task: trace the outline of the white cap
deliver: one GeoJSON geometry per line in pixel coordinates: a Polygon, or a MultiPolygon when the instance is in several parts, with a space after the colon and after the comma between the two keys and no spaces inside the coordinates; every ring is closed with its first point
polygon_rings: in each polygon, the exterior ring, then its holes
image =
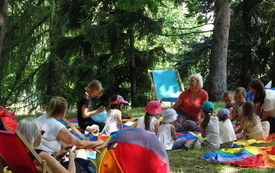
{"type": "Polygon", "coordinates": [[[163,116],[162,122],[164,122],[168,123],[176,120],[178,115],[177,113],[174,109],[170,108],[165,110],[162,112],[162,118],[163,116]]]}

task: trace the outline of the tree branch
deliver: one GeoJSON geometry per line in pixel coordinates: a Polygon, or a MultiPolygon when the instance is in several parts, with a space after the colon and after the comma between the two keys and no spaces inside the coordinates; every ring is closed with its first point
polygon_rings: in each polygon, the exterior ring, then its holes
{"type": "Polygon", "coordinates": [[[183,30],[190,30],[202,27],[208,25],[213,25],[213,23],[207,23],[209,24],[205,24],[197,26],[190,28],[178,28],[172,27],[172,29],[183,30]]]}
{"type": "Polygon", "coordinates": [[[169,35],[165,34],[158,34],[160,35],[169,37],[170,36],[180,36],[193,34],[204,33],[208,32],[212,32],[214,30],[210,30],[206,31],[202,31],[192,32],[180,34],[169,35]]]}

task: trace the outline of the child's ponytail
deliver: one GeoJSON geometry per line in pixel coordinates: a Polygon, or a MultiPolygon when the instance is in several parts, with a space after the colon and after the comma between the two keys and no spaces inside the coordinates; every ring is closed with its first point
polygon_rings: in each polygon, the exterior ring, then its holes
{"type": "Polygon", "coordinates": [[[150,126],[151,114],[150,115],[147,111],[144,118],[145,130],[150,130],[150,126]]]}
{"type": "Polygon", "coordinates": [[[202,123],[202,128],[205,129],[207,127],[210,120],[211,113],[204,111],[205,115],[204,119],[202,123]]]}

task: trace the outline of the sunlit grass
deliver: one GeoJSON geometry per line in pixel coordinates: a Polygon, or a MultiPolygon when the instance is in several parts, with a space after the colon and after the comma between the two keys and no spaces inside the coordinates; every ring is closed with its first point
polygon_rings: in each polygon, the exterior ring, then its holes
{"type": "MultiPolygon", "coordinates": [[[[190,149],[186,151],[167,151],[170,167],[170,171],[173,173],[207,173],[236,173],[234,172],[243,173],[257,173],[275,172],[275,170],[273,169],[245,168],[239,167],[228,164],[216,163],[209,163],[199,157],[203,154],[211,151],[208,149],[204,149],[198,150],[190,149]]],[[[144,115],[143,108],[129,108],[125,107],[122,111],[123,116],[135,117],[139,117],[144,115]]],[[[224,102],[215,102],[215,109],[214,113],[216,114],[219,110],[224,107],[224,102]]],[[[66,115],[67,118],[76,118],[77,116],[76,111],[68,111],[66,115]]],[[[38,115],[22,115],[17,117],[18,121],[24,118],[29,117],[35,117],[38,115]]],[[[272,143],[255,144],[255,146],[270,146],[275,145],[275,142],[270,142],[272,143]]],[[[166,105],[163,107],[167,108],[170,107],[166,105]]]]}

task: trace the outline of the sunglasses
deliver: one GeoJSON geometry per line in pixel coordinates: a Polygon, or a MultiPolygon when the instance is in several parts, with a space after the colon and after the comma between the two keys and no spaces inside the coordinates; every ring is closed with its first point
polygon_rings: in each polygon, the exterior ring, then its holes
{"type": "Polygon", "coordinates": [[[41,130],[41,135],[44,135],[45,131],[41,130]]]}

